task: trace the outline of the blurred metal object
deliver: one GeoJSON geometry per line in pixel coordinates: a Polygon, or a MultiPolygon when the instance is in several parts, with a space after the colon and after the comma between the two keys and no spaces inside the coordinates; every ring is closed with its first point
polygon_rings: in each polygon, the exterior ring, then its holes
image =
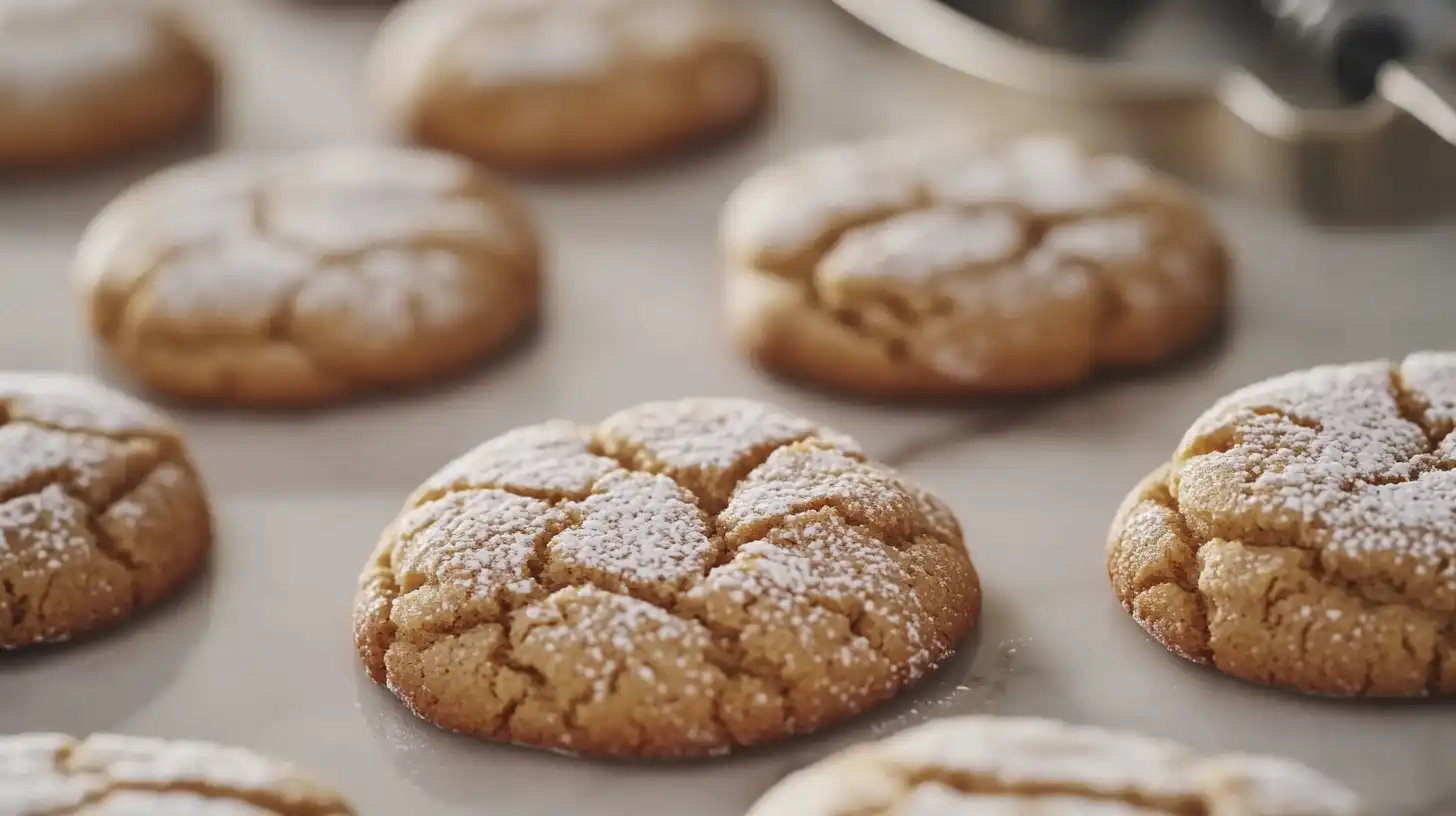
{"type": "Polygon", "coordinates": [[[1344,100],[1361,103],[1378,91],[1385,99],[1421,121],[1444,139],[1456,145],[1456,97],[1451,97],[1450,71],[1437,47],[1432,62],[1421,47],[1420,31],[1431,9],[1440,7],[1424,3],[1373,2],[1369,0],[1260,0],[1276,26],[1290,33],[1298,44],[1310,54],[1344,100]]]}
{"type": "Polygon", "coordinates": [[[1390,4],[1415,31],[1420,63],[1384,62],[1371,95],[1351,104],[1352,87],[1342,89],[1326,62],[1310,59],[1308,50],[1289,48],[1289,33],[1270,23],[1270,17],[1311,23],[1299,36],[1314,44],[1358,10],[1334,0],[1304,3],[1304,18],[1274,0],[842,0],[834,2],[896,42],[993,87],[1010,105],[1034,109],[1035,125],[1074,130],[1136,151],[1173,171],[1202,182],[1228,185],[1291,201],[1319,219],[1364,223],[1406,219],[1456,205],[1456,151],[1438,133],[1449,135],[1455,125],[1446,106],[1450,52],[1456,5],[1414,0],[1390,4]],[[1406,113],[1418,110],[1425,124],[1406,113]]]}

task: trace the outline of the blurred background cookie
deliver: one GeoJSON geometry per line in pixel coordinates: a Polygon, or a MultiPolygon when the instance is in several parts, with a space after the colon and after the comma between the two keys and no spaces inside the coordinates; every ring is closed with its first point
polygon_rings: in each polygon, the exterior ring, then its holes
{"type": "Polygon", "coordinates": [[[140,403],[83,378],[60,374],[0,372],[0,504],[0,650],[63,640],[116,623],[167,596],[198,570],[211,543],[211,520],[204,489],[177,430],[166,418],[140,403]]]}
{"type": "Polygon", "coordinates": [[[941,501],[863,455],[854,440],[775,408],[741,399],[688,400],[638,405],[591,427],[554,421],[509,432],[460,457],[424,482],[384,534],[362,577],[355,613],[356,648],[369,674],[431,723],[480,737],[594,755],[673,757],[711,754],[827,727],[899,693],[954,652],[980,617],[980,585],[955,518],[941,501]]]}
{"type": "Polygon", "coordinates": [[[847,816],[851,814],[956,814],[984,816],[1157,816],[1161,814],[1212,814],[1232,816],[1363,816],[1366,812],[1355,795],[1336,782],[1298,763],[1272,757],[1241,755],[1204,755],[1169,741],[1034,718],[959,717],[936,720],[876,743],[856,746],[791,775],[768,792],[749,810],[749,816],[847,816]]]}
{"type": "Polygon", "coordinates": [[[0,737],[0,812],[9,816],[46,816],[63,813],[79,816],[122,816],[146,814],[173,816],[263,816],[267,814],[308,814],[312,816],[352,816],[354,811],[339,795],[294,766],[241,749],[188,740],[170,740],[103,734],[80,739],[58,734],[23,734],[0,737]]]}
{"type": "Polygon", "coordinates": [[[1456,353],[1420,353],[1401,361],[1318,367],[1249,386],[1221,400],[1193,424],[1171,460],[1134,488],[1117,515],[1110,534],[1108,569],[1117,597],[1144,629],[1175,653],[1252,682],[1326,695],[1395,697],[1456,694],[1456,436],[1456,353]]]}
{"type": "Polygon", "coordinates": [[[73,165],[166,138],[206,117],[211,112],[218,71],[211,54],[188,27],[182,6],[157,0],[0,0],[0,169],[27,169],[73,165]]]}
{"type": "Polygon", "coordinates": [[[138,185],[110,205],[89,228],[78,251],[75,273],[92,329],[121,365],[152,389],[188,399],[246,405],[301,405],[325,402],[363,391],[404,385],[458,371],[507,343],[535,318],[540,274],[536,237],[528,215],[505,186],[460,158],[412,149],[339,147],[284,157],[217,157],[170,169],[138,185]]]}
{"type": "Polygon", "coordinates": [[[754,175],[732,195],[723,218],[730,329],[738,345],[757,363],[784,376],[848,392],[889,397],[1000,394],[1056,389],[1083,381],[1102,368],[1147,366],[1170,358],[1206,337],[1224,317],[1228,260],[1213,226],[1185,191],[1126,158],[1087,152],[1069,140],[1044,135],[993,143],[947,134],[818,148],[754,175]]]}
{"type": "Polygon", "coordinates": [[[507,168],[531,171],[562,171],[615,166],[651,157],[729,130],[756,115],[771,93],[768,61],[730,3],[723,0],[413,0],[397,10],[383,26],[370,59],[372,92],[401,135],[507,168]]]}

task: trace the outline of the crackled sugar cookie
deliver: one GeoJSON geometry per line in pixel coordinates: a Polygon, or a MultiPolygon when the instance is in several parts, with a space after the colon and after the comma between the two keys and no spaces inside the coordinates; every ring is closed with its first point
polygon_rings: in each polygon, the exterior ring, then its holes
{"type": "Polygon", "coordinates": [[[1040,719],[965,717],[937,720],[878,742],[853,747],[792,775],[770,790],[750,811],[748,816],[850,816],[932,814],[968,816],[1164,816],[1170,814],[1208,814],[1212,816],[1362,816],[1367,812],[1353,793],[1310,769],[1287,760],[1251,755],[1204,756],[1169,741],[1040,719]]]}
{"type": "Polygon", "coordinates": [[[240,749],[193,741],[176,741],[113,735],[94,735],[83,740],[57,734],[30,734],[0,737],[0,812],[9,816],[142,816],[270,816],[277,813],[316,816],[351,816],[355,812],[339,795],[291,765],[240,749]]]}
{"type": "Polygon", "coordinates": [[[0,169],[20,169],[73,164],[164,138],[202,119],[211,110],[216,81],[213,59],[185,25],[180,6],[155,0],[0,0],[0,169]]]}
{"type": "Polygon", "coordinates": [[[300,405],[330,401],[356,392],[399,386],[457,371],[499,348],[529,324],[537,313],[540,272],[536,239],[527,214],[499,182],[454,156],[406,149],[350,147],[279,157],[214,158],[168,170],[127,192],[100,215],[81,242],[75,271],[93,330],[124,367],[155,390],[201,401],[258,405],[300,405]]]}
{"type": "Polygon", "coordinates": [[[356,646],[367,671],[420,716],[441,726],[490,739],[595,755],[682,756],[707,754],[821,728],[896,694],[949,655],[980,615],[980,588],[954,516],[937,499],[864,456],[852,440],[771,407],[739,400],[689,400],[638,405],[591,427],[555,421],[506,433],[452,462],[421,486],[385,533],[363,574],[355,611],[356,646]]]}
{"type": "Polygon", "coordinates": [[[203,488],[174,425],[147,407],[85,379],[59,374],[0,372],[0,650],[62,640],[113,624],[168,595],[199,568],[211,541],[211,523],[203,488]]]}
{"type": "Polygon", "coordinates": [[[1390,697],[1456,693],[1456,437],[1456,354],[1421,352],[1398,363],[1378,362],[1315,368],[1252,385],[1225,398],[1195,422],[1169,463],[1156,470],[1128,496],[1110,532],[1108,568],[1117,596],[1143,627],[1172,651],[1249,681],[1326,695],[1390,697]]]}
{"type": "Polygon", "coordinates": [[[1102,368],[1150,365],[1179,353],[1210,333],[1224,313],[1227,260],[1213,227],[1184,192],[1125,158],[1088,153],[1067,140],[1044,135],[997,143],[955,135],[936,135],[821,148],[759,173],[743,184],[726,206],[722,233],[727,257],[729,323],[736,341],[757,364],[782,375],[839,390],[886,397],[971,395],[1038,391],[1075,384],[1102,368]]]}
{"type": "Polygon", "coordinates": [[[652,156],[726,131],[756,115],[768,97],[770,81],[766,60],[729,0],[411,0],[386,21],[370,61],[374,94],[402,135],[504,167],[530,171],[576,170],[621,164],[652,156]]]}

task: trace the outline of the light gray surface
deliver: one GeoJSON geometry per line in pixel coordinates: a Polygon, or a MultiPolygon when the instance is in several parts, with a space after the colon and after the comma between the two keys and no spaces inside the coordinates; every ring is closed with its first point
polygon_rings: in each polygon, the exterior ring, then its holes
{"type": "MultiPolygon", "coordinates": [[[[696,813],[736,815],[780,775],[850,741],[951,711],[1047,715],[1170,736],[1204,748],[1268,751],[1296,757],[1349,782],[1386,814],[1414,813],[1456,782],[1456,704],[1374,705],[1311,700],[1250,687],[1171,657],[1144,636],[1113,601],[1102,567],[1102,536],[1123,492],[1168,454],[1189,422],[1220,394],[1249,381],[1302,366],[1454,346],[1456,221],[1369,234],[1321,232],[1271,208],[1227,199],[1212,202],[1240,261],[1236,320],[1224,345],[1151,378],[1106,384],[1057,400],[976,408],[897,409],[851,404],[763,379],[733,355],[720,329],[714,218],[727,191],[752,168],[808,143],[979,116],[961,80],[895,48],[818,0],[758,1],[784,75],[782,111],[762,130],[718,151],[615,180],[526,186],[550,242],[552,280],[545,327],[523,351],[462,381],[427,393],[308,415],[180,414],[213,492],[220,527],[211,575],[175,602],[105,637],[36,654],[0,656],[0,732],[101,730],[221,740],[296,760],[335,782],[368,814],[696,813]],[[984,627],[952,665],[908,696],[847,728],[722,761],[656,767],[593,763],[475,742],[427,727],[365,679],[352,653],[347,616],[356,576],[376,537],[412,486],[447,459],[496,432],[556,415],[588,421],[640,400],[701,394],[762,397],[842,427],[938,490],[958,511],[986,588],[984,627]]],[[[379,12],[339,5],[306,12],[282,2],[214,0],[235,77],[223,132],[227,148],[295,147],[369,135],[356,69],[379,12]]],[[[0,182],[0,367],[101,371],[77,318],[66,274],[71,247],[91,214],[128,181],[156,163],[48,182],[0,182]]]]}

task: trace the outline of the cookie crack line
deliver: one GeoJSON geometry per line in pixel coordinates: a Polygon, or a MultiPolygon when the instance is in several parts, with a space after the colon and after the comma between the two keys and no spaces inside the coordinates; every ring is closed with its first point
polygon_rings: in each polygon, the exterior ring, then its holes
{"type": "MultiPolygon", "coordinates": [[[[1453,429],[1449,428],[1442,429],[1435,426],[1430,420],[1421,404],[1430,402],[1427,397],[1408,385],[1402,372],[1400,363],[1391,363],[1389,370],[1390,382],[1389,387],[1401,418],[1419,428],[1427,438],[1430,453],[1437,451],[1453,429]]],[[[1454,462],[1451,467],[1456,467],[1454,462]]]]}
{"type": "MultiPolygon", "coordinates": [[[[825,298],[826,287],[815,275],[817,268],[853,230],[883,223],[901,216],[933,209],[945,209],[972,215],[1000,205],[996,202],[971,204],[937,200],[923,183],[909,206],[845,221],[823,237],[823,248],[813,253],[814,264],[802,269],[767,267],[749,263],[746,268],[772,277],[791,280],[799,287],[809,306],[864,342],[878,346],[882,353],[893,359],[904,359],[908,353],[903,336],[913,334],[926,319],[938,316],[935,309],[917,308],[898,295],[877,291],[871,298],[872,302],[884,306],[895,321],[897,336],[875,331],[857,319],[846,319],[846,315],[858,315],[860,309],[832,309],[825,298]]],[[[996,268],[1025,267],[1040,248],[1047,235],[1055,229],[1119,217],[1136,216],[1146,219],[1157,215],[1157,208],[1147,203],[1125,203],[1088,212],[1064,213],[1041,213],[1023,216],[1024,238],[1015,255],[995,261],[996,268]]],[[[1083,271],[1094,288],[1099,302],[1117,304],[1119,309],[1098,308],[1091,340],[1099,349],[1117,315],[1126,306],[1113,280],[1116,274],[1106,263],[1074,256],[1070,259],[1083,271]]],[[[961,279],[983,270],[968,267],[943,271],[934,276],[935,280],[961,279]]],[[[1227,275],[1228,254],[1220,252],[1218,278],[1227,275]]],[[[1106,365],[1099,352],[1094,356],[1093,365],[1106,365]]]]}
{"type": "MultiPolygon", "coordinates": [[[[1449,637],[1456,628],[1456,616],[1444,615],[1411,603],[1385,601],[1371,598],[1357,582],[1337,580],[1325,567],[1315,550],[1293,544],[1287,545],[1252,543],[1233,537],[1223,537],[1215,535],[1202,540],[1194,539],[1192,548],[1195,556],[1207,545],[1214,541],[1226,541],[1250,550],[1296,550],[1313,555],[1301,567],[1315,580],[1328,589],[1340,590],[1362,604],[1367,611],[1390,608],[1404,609],[1414,614],[1441,622],[1441,631],[1449,637]]],[[[1207,598],[1198,586],[1186,587],[1175,580],[1163,581],[1140,590],[1136,595],[1141,595],[1160,586],[1172,585],[1183,591],[1191,593],[1199,601],[1203,631],[1202,641],[1206,644],[1211,640],[1210,620],[1207,614],[1207,598]]],[[[1429,693],[1435,693],[1438,683],[1430,682],[1432,678],[1439,679],[1443,658],[1439,645],[1435,650],[1426,669],[1428,677],[1426,688],[1429,693]]],[[[1276,581],[1271,583],[1263,602],[1266,610],[1273,601],[1270,595],[1280,591],[1280,584],[1276,581]]],[[[1163,505],[1174,513],[1185,531],[1187,527],[1182,510],[1175,502],[1171,505],[1163,505]]],[[[1205,654],[1190,656],[1201,663],[1213,662],[1211,647],[1205,654]]]]}
{"type": "Polygon", "coordinates": [[[6,607],[9,611],[9,624],[12,629],[17,628],[23,624],[28,616],[28,609],[22,603],[11,579],[0,579],[0,593],[3,593],[6,607]]]}
{"type": "Polygon", "coordinates": [[[125,794],[152,794],[159,797],[178,795],[194,796],[209,800],[239,803],[279,816],[343,816],[347,812],[329,804],[303,801],[261,790],[248,790],[188,781],[170,783],[107,779],[107,784],[102,788],[89,794],[77,805],[58,812],[54,816],[72,816],[104,803],[113,797],[125,794]]]}
{"type": "MultiPolygon", "coordinates": [[[[1164,812],[1172,816],[1212,816],[1213,806],[1205,796],[1156,795],[1129,788],[1115,789],[1101,789],[1050,780],[1029,781],[1007,780],[991,774],[980,774],[937,767],[928,767],[917,769],[906,769],[900,777],[906,794],[923,785],[938,785],[968,796],[1017,797],[1030,798],[1072,797],[1089,804],[1118,804],[1164,812]]],[[[881,811],[882,816],[898,813],[898,804],[881,811]]]]}
{"type": "Polygon", "coordinates": [[[164,455],[175,456],[180,452],[181,445],[177,437],[172,433],[162,430],[112,431],[90,427],[72,426],[31,417],[15,417],[5,402],[0,400],[0,426],[13,424],[26,426],[39,430],[83,436],[98,440],[120,442],[148,441],[156,444],[162,451],[164,455]]]}

